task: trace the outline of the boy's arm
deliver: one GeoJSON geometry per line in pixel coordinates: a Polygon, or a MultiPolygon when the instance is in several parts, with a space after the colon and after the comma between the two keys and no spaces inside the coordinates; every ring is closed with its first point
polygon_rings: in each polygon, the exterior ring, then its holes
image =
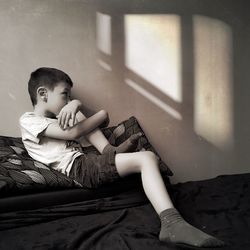
{"type": "Polygon", "coordinates": [[[105,110],[101,110],[92,116],[83,120],[76,124],[72,127],[68,127],[68,128],[64,130],[59,126],[58,122],[52,123],[49,125],[42,135],[58,139],[69,140],[75,140],[82,136],[83,136],[95,129],[107,119],[108,115],[106,111],[105,110]]]}
{"type": "MultiPolygon", "coordinates": [[[[87,117],[84,113],[85,110],[81,109],[79,110],[81,111],[78,111],[75,117],[76,121],[75,119],[75,123],[79,122],[87,118],[87,117]]],[[[107,115],[107,116],[103,123],[99,125],[99,128],[104,128],[108,126],[110,121],[108,112],[107,115]]],[[[70,121],[71,123],[73,122],[71,121],[70,121]]],[[[73,125],[68,125],[71,126],[73,125]]]]}
{"type": "MultiPolygon", "coordinates": [[[[78,122],[83,120],[87,118],[86,117],[84,114],[84,108],[82,104],[79,100],[73,99],[75,100],[70,101],[68,104],[63,107],[57,117],[59,126],[63,129],[66,129],[73,126],[74,125],[78,122]]],[[[102,124],[100,124],[100,127],[106,127],[109,123],[109,119],[108,114],[105,120],[104,120],[102,124]]]]}

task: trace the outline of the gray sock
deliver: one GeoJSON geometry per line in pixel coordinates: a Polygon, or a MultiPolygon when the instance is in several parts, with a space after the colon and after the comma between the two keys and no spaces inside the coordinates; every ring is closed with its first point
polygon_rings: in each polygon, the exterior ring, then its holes
{"type": "Polygon", "coordinates": [[[161,223],[161,229],[159,237],[160,241],[175,243],[184,244],[197,247],[221,247],[225,245],[223,241],[219,240],[214,237],[207,234],[187,223],[181,216],[178,211],[174,208],[164,210],[160,215],[161,223]]]}

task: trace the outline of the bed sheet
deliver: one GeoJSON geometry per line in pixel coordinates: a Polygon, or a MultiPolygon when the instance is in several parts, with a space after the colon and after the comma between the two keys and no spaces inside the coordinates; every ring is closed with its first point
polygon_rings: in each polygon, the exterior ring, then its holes
{"type": "MultiPolygon", "coordinates": [[[[142,191],[135,189],[117,195],[94,200],[77,202],[31,210],[9,212],[0,214],[0,249],[28,249],[68,249],[72,250],[79,249],[117,249],[149,250],[162,249],[186,249],[179,247],[171,246],[158,240],[160,225],[158,217],[142,191]]],[[[222,250],[246,250],[250,249],[249,233],[250,229],[250,174],[222,176],[209,180],[197,181],[176,184],[168,187],[171,196],[177,208],[188,222],[208,233],[213,235],[228,243],[222,250]]]]}

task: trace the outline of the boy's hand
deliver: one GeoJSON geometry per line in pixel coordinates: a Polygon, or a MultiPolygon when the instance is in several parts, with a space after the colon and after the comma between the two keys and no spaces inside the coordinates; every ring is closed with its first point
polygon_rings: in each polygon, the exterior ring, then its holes
{"type": "Polygon", "coordinates": [[[70,125],[69,122],[72,121],[72,126],[76,124],[76,113],[79,111],[82,104],[81,103],[79,100],[73,100],[71,101],[63,107],[57,117],[58,119],[58,123],[60,127],[64,130],[71,126],[70,125]]]}

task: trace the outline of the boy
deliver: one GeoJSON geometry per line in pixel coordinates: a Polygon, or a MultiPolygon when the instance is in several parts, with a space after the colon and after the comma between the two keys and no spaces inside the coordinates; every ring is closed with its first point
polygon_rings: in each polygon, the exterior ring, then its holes
{"type": "Polygon", "coordinates": [[[40,68],[32,73],[28,84],[28,88],[32,103],[34,108],[34,112],[27,112],[21,116],[20,121],[23,142],[31,157],[75,179],[85,186],[92,188],[100,187],[103,183],[111,182],[133,173],[141,173],[143,187],[146,195],[159,216],[161,221],[161,229],[159,237],[161,241],[199,247],[218,247],[223,246],[223,242],[195,228],[186,222],[174,207],[166,189],[159,170],[156,156],[150,151],[128,153],[134,149],[140,134],[134,135],[117,147],[111,146],[98,127],[109,119],[106,111],[102,110],[87,119],[82,112],[82,105],[80,100],[70,100],[71,89],[73,84],[69,76],[60,70],[52,68],[40,68]],[[94,145],[101,154],[96,156],[83,154],[77,144],[71,142],[79,138],[83,135],[90,143],[94,145]]]}

